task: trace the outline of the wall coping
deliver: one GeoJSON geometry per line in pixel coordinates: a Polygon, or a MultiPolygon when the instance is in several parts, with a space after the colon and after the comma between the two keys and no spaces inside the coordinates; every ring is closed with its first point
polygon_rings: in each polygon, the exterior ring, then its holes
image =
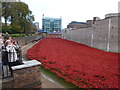
{"type": "Polygon", "coordinates": [[[23,61],[24,64],[15,66],[10,67],[13,69],[11,70],[14,70],[21,69],[30,67],[40,65],[42,64],[38,61],[36,60],[32,60],[30,61],[23,61]]]}

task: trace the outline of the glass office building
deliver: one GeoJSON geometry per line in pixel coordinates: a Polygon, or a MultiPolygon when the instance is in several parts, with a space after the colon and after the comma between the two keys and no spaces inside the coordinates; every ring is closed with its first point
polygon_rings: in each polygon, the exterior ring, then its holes
{"type": "Polygon", "coordinates": [[[42,20],[42,29],[44,32],[51,33],[61,33],[61,28],[62,30],[61,25],[61,20],[62,22],[61,18],[55,18],[43,17],[42,20]]]}

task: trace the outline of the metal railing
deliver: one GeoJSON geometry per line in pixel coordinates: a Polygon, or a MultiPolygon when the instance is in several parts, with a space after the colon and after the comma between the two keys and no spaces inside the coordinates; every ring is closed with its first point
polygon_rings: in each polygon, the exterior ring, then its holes
{"type": "Polygon", "coordinates": [[[22,63],[22,57],[21,48],[16,49],[16,52],[10,52],[9,50],[9,52],[4,48],[2,48],[2,53],[1,51],[2,57],[2,63],[1,61],[2,69],[2,77],[0,78],[5,78],[11,76],[12,76],[12,67],[11,69],[12,66],[21,65],[22,63]]]}

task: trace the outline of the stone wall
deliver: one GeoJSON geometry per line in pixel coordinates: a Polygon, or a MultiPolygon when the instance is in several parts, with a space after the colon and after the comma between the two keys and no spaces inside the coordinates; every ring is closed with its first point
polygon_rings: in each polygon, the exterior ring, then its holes
{"type": "Polygon", "coordinates": [[[7,77],[9,78],[2,79],[2,89],[9,88],[13,88],[14,87],[13,82],[13,77],[7,77]]]}
{"type": "Polygon", "coordinates": [[[12,67],[13,73],[13,77],[12,75],[9,79],[9,77],[5,79],[4,78],[2,82],[2,86],[3,90],[5,88],[41,88],[41,80],[40,75],[41,77],[40,68],[40,62],[36,61],[37,60],[33,60],[31,61],[26,61],[22,62],[25,64],[14,66],[12,67]]]}
{"type": "Polygon", "coordinates": [[[66,30],[65,32],[65,29],[62,33],[62,38],[65,39],[77,42],[82,43],[95,48],[101,49],[107,51],[118,52],[118,17],[112,17],[114,18],[110,18],[96,21],[96,22],[93,26],[88,28],[84,28],[73,30],[66,30]]]}
{"type": "Polygon", "coordinates": [[[36,38],[40,36],[38,35],[34,36],[30,36],[26,37],[13,37],[14,40],[17,41],[20,46],[23,46],[28,44],[32,42],[32,40],[36,39],[36,38]]]}
{"type": "Polygon", "coordinates": [[[61,34],[48,34],[47,37],[50,38],[61,38],[61,34]]]}
{"type": "Polygon", "coordinates": [[[22,46],[26,45],[26,37],[13,37],[14,40],[17,41],[20,46],[22,46]]]}
{"type": "Polygon", "coordinates": [[[14,80],[14,88],[30,88],[32,85],[32,88],[39,87],[40,87],[41,83],[40,74],[40,66],[33,66],[35,67],[24,68],[26,69],[14,70],[13,73],[14,78],[13,76],[14,80]]]}

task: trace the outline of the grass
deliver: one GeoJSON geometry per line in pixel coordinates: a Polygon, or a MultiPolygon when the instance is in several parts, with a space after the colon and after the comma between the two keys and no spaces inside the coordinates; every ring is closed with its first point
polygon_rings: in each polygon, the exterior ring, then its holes
{"type": "Polygon", "coordinates": [[[55,73],[51,72],[50,71],[50,70],[45,69],[42,65],[41,67],[41,72],[50,78],[57,82],[61,85],[66,88],[69,88],[69,90],[74,90],[73,89],[73,88],[77,88],[75,89],[79,88],[80,90],[80,88],[71,83],[66,81],[62,78],[58,77],[55,73]],[[70,88],[71,88],[71,89],[70,89],[70,88]]]}

